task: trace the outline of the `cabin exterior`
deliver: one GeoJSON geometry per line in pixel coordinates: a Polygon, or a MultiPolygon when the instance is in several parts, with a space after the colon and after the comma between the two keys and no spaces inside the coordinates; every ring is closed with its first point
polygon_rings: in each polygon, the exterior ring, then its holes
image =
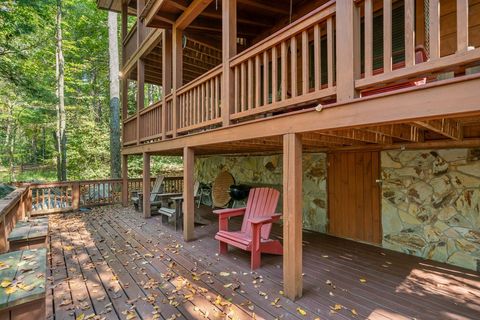
{"type": "MultiPolygon", "coordinates": [[[[122,0],[98,0],[98,7],[122,13],[122,29],[123,186],[128,184],[127,162],[130,155],[144,155],[143,195],[150,194],[150,157],[154,155],[182,155],[184,162],[184,241],[195,240],[193,179],[208,183],[222,170],[229,170],[238,182],[276,185],[282,187],[283,265],[284,292],[291,300],[302,296],[302,228],[317,231],[480,271],[480,71],[480,0],[366,0],[324,1],[284,0],[271,3],[259,0],[122,0]]],[[[144,217],[151,216],[148,196],[143,196],[144,217]]],[[[128,205],[127,188],[123,188],[122,203],[128,205]]]]}

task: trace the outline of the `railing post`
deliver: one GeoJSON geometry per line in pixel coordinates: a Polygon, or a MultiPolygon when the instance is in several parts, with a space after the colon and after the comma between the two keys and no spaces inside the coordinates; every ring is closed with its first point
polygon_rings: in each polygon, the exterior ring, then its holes
{"type": "Polygon", "coordinates": [[[137,44],[136,48],[139,48],[142,43],[143,39],[144,41],[145,26],[143,22],[140,18],[140,16],[142,12],[145,5],[145,0],[137,0],[137,10],[136,8],[137,16],[137,44]]]}
{"type": "Polygon", "coordinates": [[[174,24],[172,34],[172,46],[173,70],[172,79],[173,84],[172,117],[172,127],[173,137],[176,137],[177,133],[178,123],[178,113],[179,103],[177,94],[177,90],[183,85],[183,49],[182,40],[183,32],[180,28],[179,30],[174,24]]]}
{"type": "Polygon", "coordinates": [[[151,217],[150,198],[151,187],[150,168],[150,154],[149,154],[145,152],[143,154],[143,186],[142,184],[143,190],[143,208],[144,218],[148,218],[151,217]]]}
{"type": "Polygon", "coordinates": [[[29,184],[28,189],[27,196],[26,207],[27,217],[29,218],[31,217],[32,205],[32,190],[29,184]]]}
{"type": "Polygon", "coordinates": [[[136,137],[137,145],[140,144],[140,129],[141,125],[140,120],[140,112],[144,107],[144,93],[145,65],[144,61],[140,58],[137,62],[137,107],[136,130],[136,137]]]}
{"type": "Polygon", "coordinates": [[[78,182],[73,182],[72,187],[72,209],[74,210],[78,210],[80,205],[80,183],[78,182]]]}
{"type": "Polygon", "coordinates": [[[222,59],[223,63],[222,74],[221,101],[221,113],[223,121],[223,126],[228,126],[230,123],[230,114],[232,113],[235,99],[233,94],[234,90],[234,74],[230,66],[229,59],[236,55],[237,47],[237,0],[222,0],[222,59]]]}
{"type": "Polygon", "coordinates": [[[337,1],[336,6],[336,61],[339,62],[336,66],[336,76],[337,98],[338,102],[347,101],[356,97],[357,93],[355,89],[355,73],[358,72],[355,59],[360,56],[359,47],[355,46],[360,42],[354,38],[359,35],[355,28],[360,26],[355,26],[355,22],[360,21],[356,17],[355,10],[358,10],[354,1],[337,1]]]}
{"type": "Polygon", "coordinates": [[[195,207],[194,202],[194,192],[193,188],[194,182],[194,150],[189,147],[184,147],[183,158],[184,170],[183,205],[183,212],[184,216],[183,221],[184,226],[183,227],[184,240],[189,241],[193,239],[194,235],[194,211],[195,207]]]}
{"type": "Polygon", "coordinates": [[[162,131],[162,137],[163,141],[166,137],[167,125],[167,117],[166,106],[167,108],[166,96],[171,93],[172,87],[172,54],[171,56],[172,48],[172,33],[170,30],[164,29],[162,33],[162,85],[163,89],[162,106],[162,125],[161,123],[162,131]]]}

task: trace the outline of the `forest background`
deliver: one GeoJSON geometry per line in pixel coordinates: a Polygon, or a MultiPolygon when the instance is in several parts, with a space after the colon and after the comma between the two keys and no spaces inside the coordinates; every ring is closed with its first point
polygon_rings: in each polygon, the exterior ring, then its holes
{"type": "MultiPolygon", "coordinates": [[[[0,182],[101,179],[118,176],[120,168],[112,169],[112,163],[120,163],[120,152],[111,152],[112,139],[120,145],[120,134],[111,130],[120,114],[118,100],[112,100],[117,93],[112,95],[112,86],[118,78],[118,60],[116,72],[109,63],[116,49],[109,48],[109,30],[115,22],[117,61],[119,49],[118,15],[113,13],[109,24],[108,12],[97,9],[95,0],[6,0],[0,2],[0,182]]],[[[181,170],[181,160],[173,157],[153,157],[152,172],[181,170]]],[[[129,177],[141,176],[142,157],[129,157],[129,177]]]]}

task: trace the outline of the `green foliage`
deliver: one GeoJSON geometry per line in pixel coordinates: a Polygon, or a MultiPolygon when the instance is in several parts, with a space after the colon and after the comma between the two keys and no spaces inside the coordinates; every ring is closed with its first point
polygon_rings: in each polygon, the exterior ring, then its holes
{"type": "MultiPolygon", "coordinates": [[[[56,12],[56,0],[33,1],[29,0],[8,0],[0,2],[0,181],[56,180],[55,168],[56,94],[55,64],[56,42],[55,34],[56,12]],[[11,170],[18,167],[22,164],[45,165],[53,169],[40,169],[36,171],[27,171],[11,170]]],[[[67,116],[67,180],[109,178],[110,165],[109,142],[109,70],[107,12],[96,8],[96,0],[63,0],[63,49],[65,61],[65,101],[67,116]]],[[[175,157],[160,158],[154,157],[152,161],[152,174],[166,170],[174,171],[181,167],[181,161],[175,157]]],[[[142,172],[142,157],[132,157],[129,165],[130,177],[139,177],[142,172]]],[[[150,85],[146,89],[146,104],[161,99],[162,91],[158,86],[150,85]]],[[[135,107],[136,93],[135,83],[132,83],[129,96],[132,106],[135,107]]]]}

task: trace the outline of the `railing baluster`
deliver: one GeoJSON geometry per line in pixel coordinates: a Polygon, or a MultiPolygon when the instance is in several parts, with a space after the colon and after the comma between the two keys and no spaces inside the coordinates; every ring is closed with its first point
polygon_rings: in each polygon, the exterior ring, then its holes
{"type": "Polygon", "coordinates": [[[215,119],[214,108],[215,103],[214,102],[214,82],[216,78],[216,77],[213,79],[209,80],[210,88],[210,94],[209,98],[210,108],[210,119],[215,119]]]}
{"type": "Polygon", "coordinates": [[[392,0],[383,0],[383,33],[384,37],[383,41],[384,41],[383,45],[384,51],[384,59],[383,63],[384,73],[392,71],[392,0]]]}
{"type": "Polygon", "coordinates": [[[303,94],[307,94],[309,90],[309,50],[308,33],[305,29],[302,33],[302,92],[303,94]]]}
{"type": "Polygon", "coordinates": [[[320,61],[321,57],[320,46],[320,24],[316,24],[314,27],[314,36],[313,34],[314,50],[314,90],[320,90],[321,88],[321,65],[320,61]]]}
{"type": "Polygon", "coordinates": [[[218,108],[219,110],[219,85],[218,87],[219,80],[219,76],[216,76],[214,82],[215,89],[214,104],[214,117],[217,118],[219,117],[218,108]]]}
{"type": "Polygon", "coordinates": [[[278,60],[277,47],[275,46],[273,47],[272,48],[272,63],[271,61],[272,67],[272,95],[271,102],[273,103],[277,101],[278,87],[278,60]]]}
{"type": "Polygon", "coordinates": [[[297,40],[295,36],[293,36],[290,41],[291,57],[291,94],[292,98],[297,96],[298,92],[297,83],[298,78],[297,77],[297,40]]]}
{"type": "Polygon", "coordinates": [[[240,95],[239,97],[240,92],[239,87],[239,78],[240,80],[239,73],[239,67],[237,66],[235,66],[234,71],[234,83],[235,81],[234,93],[235,103],[234,101],[235,109],[235,113],[241,112],[239,102],[240,95]]]}
{"type": "Polygon", "coordinates": [[[457,7],[456,5],[457,11],[457,52],[466,51],[468,48],[468,38],[469,16],[468,9],[469,4],[468,0],[457,0],[457,7]]]}
{"type": "Polygon", "coordinates": [[[255,107],[259,107],[262,103],[261,94],[261,67],[260,56],[256,54],[255,59],[255,107]]]}
{"type": "Polygon", "coordinates": [[[440,4],[439,0],[429,0],[429,49],[430,59],[438,59],[440,56],[440,4]]]}
{"type": "Polygon", "coordinates": [[[264,100],[263,105],[267,105],[269,102],[269,70],[268,51],[265,51],[263,54],[263,63],[264,67],[263,74],[263,80],[264,100]]]}
{"type": "Polygon", "coordinates": [[[248,59],[248,100],[247,109],[253,109],[254,107],[254,103],[253,86],[254,82],[253,75],[253,61],[252,59],[248,59]]]}
{"type": "Polygon", "coordinates": [[[334,56],[333,49],[333,43],[334,39],[333,32],[333,20],[330,16],[327,20],[327,62],[328,82],[328,86],[329,88],[333,87],[333,54],[334,56]]]}
{"type": "Polygon", "coordinates": [[[241,65],[241,111],[245,111],[247,110],[246,105],[246,65],[247,64],[243,63],[241,65]]]}
{"type": "Polygon", "coordinates": [[[281,44],[281,100],[286,100],[287,94],[288,78],[287,67],[288,69],[287,60],[287,54],[288,56],[287,49],[287,44],[284,40],[281,44]]]}

